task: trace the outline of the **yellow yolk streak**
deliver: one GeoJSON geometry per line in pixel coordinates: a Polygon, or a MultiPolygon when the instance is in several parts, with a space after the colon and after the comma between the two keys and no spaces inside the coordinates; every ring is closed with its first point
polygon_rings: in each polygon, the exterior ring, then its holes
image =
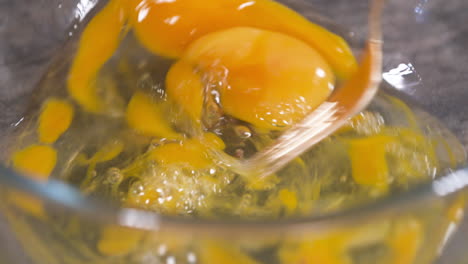
{"type": "Polygon", "coordinates": [[[352,249],[380,242],[386,239],[390,230],[390,225],[388,221],[351,228],[343,228],[330,233],[318,234],[308,234],[305,241],[299,242],[295,239],[291,242],[286,242],[278,252],[280,263],[289,264],[349,264],[353,263],[349,253],[352,249]]]}
{"type": "Polygon", "coordinates": [[[199,247],[199,253],[200,263],[240,264],[256,264],[259,263],[252,258],[245,254],[239,249],[228,244],[218,241],[203,241],[199,247]]]}
{"type": "Polygon", "coordinates": [[[137,247],[139,242],[142,240],[142,234],[138,231],[133,229],[129,229],[117,226],[111,226],[104,229],[101,235],[101,239],[97,242],[97,248],[101,254],[108,256],[120,256],[125,255],[129,253],[137,247]]]}
{"type": "MultiPolygon", "coordinates": [[[[170,166],[177,166],[184,167],[190,170],[205,170],[211,168],[215,165],[208,152],[210,148],[221,150],[225,148],[224,142],[213,133],[206,133],[200,138],[195,138],[182,140],[178,142],[165,143],[149,151],[145,157],[146,160],[157,162],[159,167],[164,169],[170,166]]],[[[154,188],[148,188],[142,193],[128,195],[125,204],[130,207],[143,208],[156,204],[161,204],[161,194],[154,188]]],[[[162,210],[164,213],[173,214],[177,214],[178,193],[173,193],[170,200],[165,200],[162,210]]]]}
{"type": "MultiPolygon", "coordinates": [[[[161,196],[158,192],[153,189],[144,192],[144,194],[138,195],[128,195],[127,198],[125,202],[126,206],[128,206],[138,208],[145,208],[146,205],[150,205],[158,203],[158,200],[161,196]]],[[[164,205],[164,209],[171,212],[175,211],[174,208],[176,206],[171,206],[176,203],[174,201],[173,204],[169,204],[174,200],[173,198],[170,202],[165,201],[164,205]]]]}
{"type": "Polygon", "coordinates": [[[333,235],[313,241],[301,243],[297,245],[292,245],[292,248],[286,247],[282,248],[278,253],[279,255],[280,263],[285,264],[314,264],[318,263],[323,264],[352,264],[350,257],[344,252],[343,239],[345,237],[339,234],[337,235],[333,235]]]}
{"type": "Polygon", "coordinates": [[[124,148],[124,144],[120,141],[113,141],[105,145],[98,151],[94,154],[90,160],[91,163],[107,162],[117,157],[122,152],[124,148]]]}
{"type": "Polygon", "coordinates": [[[154,160],[162,165],[175,164],[185,164],[194,169],[205,169],[213,165],[213,161],[208,152],[210,147],[222,150],[225,146],[221,139],[210,133],[205,134],[205,140],[202,142],[197,139],[188,139],[178,143],[172,143],[161,145],[150,152],[150,159],[154,160]]]}
{"type": "Polygon", "coordinates": [[[86,111],[95,112],[102,112],[103,106],[98,97],[95,85],[95,78],[99,70],[104,64],[114,53],[117,49],[121,39],[123,29],[127,20],[127,11],[123,1],[119,0],[111,0],[89,23],[82,34],[80,39],[79,46],[69,73],[67,84],[68,90],[70,94],[86,111]]]}
{"type": "Polygon", "coordinates": [[[172,164],[185,164],[189,165],[195,169],[202,169],[207,167],[211,165],[212,161],[206,153],[204,153],[205,150],[202,145],[198,142],[192,140],[181,143],[175,143],[162,145],[151,152],[151,159],[152,159],[163,165],[172,164]]]}
{"type": "Polygon", "coordinates": [[[389,170],[386,159],[386,150],[387,144],[394,140],[392,137],[381,135],[376,135],[365,138],[357,139],[350,141],[349,148],[349,153],[352,169],[352,176],[355,181],[360,184],[378,188],[382,190],[386,190],[389,183],[389,170]]]}
{"type": "Polygon", "coordinates": [[[57,99],[49,99],[45,104],[39,118],[38,132],[39,136],[39,141],[43,143],[54,143],[69,127],[71,123],[73,118],[74,112],[73,106],[68,102],[63,100],[57,99]]]}
{"type": "Polygon", "coordinates": [[[460,196],[456,198],[452,204],[449,207],[446,214],[448,219],[452,222],[455,223],[459,223],[463,220],[465,212],[466,204],[466,198],[464,195],[460,195],[460,196]]]}
{"type": "Polygon", "coordinates": [[[330,68],[320,54],[303,42],[283,34],[251,28],[234,28],[210,34],[199,39],[189,46],[181,60],[168,74],[167,86],[168,94],[182,103],[185,96],[194,94],[191,104],[183,105],[189,113],[200,113],[203,104],[202,97],[199,91],[193,91],[204,86],[196,83],[197,79],[192,69],[187,69],[188,65],[194,65],[214,84],[223,83],[218,89],[220,93],[221,105],[225,112],[237,118],[248,122],[261,129],[281,129],[298,121],[327,98],[332,90],[335,80],[330,68]]]}
{"type": "Polygon", "coordinates": [[[203,104],[204,96],[203,92],[204,88],[200,75],[195,72],[194,66],[181,60],[174,64],[170,69],[166,77],[166,86],[168,97],[183,108],[190,117],[190,118],[200,124],[203,108],[203,104]]]}
{"type": "Polygon", "coordinates": [[[287,189],[281,189],[279,192],[279,198],[285,207],[288,213],[291,213],[295,211],[297,207],[297,202],[298,204],[296,193],[287,189]]]}
{"type": "Polygon", "coordinates": [[[15,153],[12,158],[13,164],[14,169],[21,173],[30,176],[36,180],[44,181],[48,179],[49,176],[54,168],[56,164],[57,159],[57,155],[56,151],[52,147],[44,145],[32,145],[28,147],[15,153]]]}
{"type": "Polygon", "coordinates": [[[137,92],[132,97],[127,107],[126,116],[127,122],[130,127],[145,135],[171,139],[176,139],[181,137],[174,131],[169,123],[164,117],[161,107],[161,103],[156,102],[148,95],[141,92],[137,92]]]}
{"type": "MultiPolygon", "coordinates": [[[[32,145],[14,153],[12,158],[13,168],[17,171],[39,181],[45,181],[48,179],[56,164],[57,156],[56,150],[49,146],[43,145],[32,145]]],[[[42,218],[46,217],[41,201],[27,193],[11,191],[9,197],[14,204],[25,211],[28,212],[37,217],[42,218]]]]}
{"type": "Polygon", "coordinates": [[[419,249],[422,244],[423,240],[423,236],[424,232],[423,227],[420,222],[416,219],[408,218],[396,224],[392,233],[392,235],[388,242],[389,246],[393,251],[393,264],[410,264],[414,263],[419,249]]]}

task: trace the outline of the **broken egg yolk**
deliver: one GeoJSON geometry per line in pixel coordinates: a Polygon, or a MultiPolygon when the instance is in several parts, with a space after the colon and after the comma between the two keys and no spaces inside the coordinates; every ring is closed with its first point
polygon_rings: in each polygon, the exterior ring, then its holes
{"type": "Polygon", "coordinates": [[[329,66],[319,53],[303,42],[283,34],[251,28],[239,27],[206,35],[196,41],[188,47],[180,62],[175,64],[168,74],[167,83],[168,96],[184,106],[189,113],[197,113],[201,112],[203,101],[202,91],[195,91],[207,85],[211,86],[215,85],[220,95],[220,104],[225,113],[264,129],[279,129],[290,125],[300,120],[309,112],[320,104],[328,97],[334,86],[335,78],[329,66]],[[197,69],[199,73],[198,83],[194,73],[197,69]],[[187,65],[192,65],[192,70],[187,70],[187,65]],[[186,95],[196,95],[189,99],[186,95]],[[199,84],[203,80],[209,83],[199,84]]]}
{"type": "Polygon", "coordinates": [[[130,16],[131,23],[137,37],[143,45],[154,53],[174,57],[180,57],[188,46],[195,40],[209,33],[234,27],[251,27],[283,33],[303,41],[320,52],[330,64],[338,76],[345,78],[356,68],[356,62],[348,46],[344,40],[321,27],[312,23],[292,10],[276,2],[268,0],[258,0],[254,1],[238,0],[229,1],[223,0],[209,0],[203,1],[191,0],[152,1],[145,0],[133,2],[135,7],[130,9],[134,10],[130,16]]]}
{"type": "MultiPolygon", "coordinates": [[[[320,26],[312,23],[294,11],[278,3],[268,0],[247,1],[243,0],[209,0],[205,1],[191,0],[152,1],[146,0],[111,0],[90,22],[82,33],[78,49],[71,67],[67,84],[69,93],[86,111],[98,113],[103,112],[106,108],[97,91],[95,79],[103,64],[113,56],[126,32],[131,30],[143,47],[158,55],[178,59],[185,56],[187,50],[196,41],[204,37],[204,44],[214,43],[212,33],[239,27],[250,27],[266,33],[261,35],[270,41],[256,41],[256,34],[238,32],[242,40],[251,42],[242,46],[244,54],[249,51],[244,46],[251,44],[262,46],[268,50],[258,54],[250,53],[251,59],[243,61],[250,64],[231,70],[242,76],[237,82],[259,85],[265,82],[278,84],[274,86],[287,85],[281,88],[287,90],[298,85],[299,92],[306,88],[303,83],[306,72],[316,77],[325,75],[324,81],[333,79],[331,72],[339,79],[346,79],[356,70],[357,64],[349,46],[343,39],[320,26]],[[315,62],[320,66],[325,60],[328,65],[313,73],[309,72],[312,61],[304,68],[297,65],[317,57],[321,57],[315,62]],[[274,72],[267,73],[265,65],[272,71],[276,66],[284,75],[287,67],[291,67],[286,75],[290,77],[285,79],[277,78],[269,79],[274,72]],[[299,55],[303,55],[303,59],[294,62],[299,55]],[[307,50],[304,54],[300,54],[300,50],[307,50]],[[278,44],[273,43],[274,38],[278,40],[278,44]],[[299,69],[303,72],[292,72],[299,69]]],[[[235,48],[242,41],[230,39],[231,43],[226,39],[217,44],[215,56],[228,52],[237,52],[235,48]],[[220,45],[226,45],[226,49],[221,49],[220,45]]],[[[233,98],[245,95],[245,89],[253,88],[248,85],[241,89],[234,89],[231,96],[226,96],[225,101],[228,112],[235,112],[230,105],[239,100],[233,98]]],[[[281,100],[272,96],[280,95],[275,91],[270,93],[261,92],[252,98],[257,103],[263,103],[258,97],[272,97],[264,100],[281,100]]],[[[309,107],[313,108],[317,101],[323,100],[324,89],[318,87],[314,92],[320,91],[309,107]]],[[[231,38],[237,34],[225,33],[224,38],[231,38]]],[[[288,100],[298,94],[296,89],[292,96],[288,96],[288,100]]],[[[311,92],[308,90],[303,97],[307,98],[311,92]]],[[[276,108],[270,111],[282,112],[276,108]]],[[[253,120],[251,116],[242,119],[253,120]]],[[[192,53],[199,48],[192,48],[192,53]]],[[[238,56],[233,53],[232,58],[238,56]]],[[[305,105],[309,102],[300,102],[305,105]]],[[[185,101],[177,98],[174,100],[185,101]]],[[[246,109],[251,106],[246,104],[246,109]]],[[[258,115],[262,115],[262,109],[258,115]]]]}
{"type": "Polygon", "coordinates": [[[79,46],[74,58],[67,80],[67,88],[69,93],[86,111],[93,112],[102,112],[102,104],[97,94],[95,79],[100,69],[105,63],[114,53],[117,49],[122,36],[122,32],[126,22],[126,18],[127,10],[120,0],[110,0],[108,5],[91,20],[81,35],[79,46]]]}
{"type": "Polygon", "coordinates": [[[39,117],[38,132],[39,140],[44,143],[54,143],[69,127],[73,119],[74,114],[74,110],[71,104],[66,101],[52,98],[47,101],[44,105],[41,113],[39,117]]]}
{"type": "Polygon", "coordinates": [[[225,148],[224,142],[214,134],[210,133],[206,133],[203,137],[203,143],[196,139],[188,139],[178,143],[172,143],[161,145],[150,152],[150,159],[158,162],[159,164],[164,165],[172,164],[187,165],[194,169],[201,170],[213,165],[213,161],[208,154],[209,148],[208,146],[221,150],[225,148]]]}
{"type": "MultiPolygon", "coordinates": [[[[26,175],[32,179],[42,182],[46,182],[56,165],[57,161],[57,152],[53,147],[46,145],[34,144],[15,152],[12,157],[12,165],[15,170],[26,175]]],[[[9,194],[9,198],[11,202],[24,211],[29,213],[34,216],[43,219],[47,217],[41,200],[34,196],[24,192],[10,190],[9,194]]]]}
{"type": "Polygon", "coordinates": [[[45,145],[32,145],[18,151],[14,154],[12,158],[13,166],[17,171],[25,174],[32,177],[37,180],[43,181],[47,180],[54,168],[56,164],[57,158],[57,153],[55,149],[49,146],[45,145]]]}
{"type": "Polygon", "coordinates": [[[151,136],[173,139],[180,137],[171,127],[168,121],[164,117],[161,105],[160,103],[156,102],[148,95],[141,92],[137,92],[132,97],[127,107],[126,116],[127,122],[130,127],[143,134],[151,136]]]}
{"type": "Polygon", "coordinates": [[[121,256],[127,254],[131,251],[135,249],[142,238],[142,234],[134,230],[125,228],[118,226],[108,226],[102,231],[100,240],[97,245],[97,248],[100,253],[106,256],[121,256]]]}

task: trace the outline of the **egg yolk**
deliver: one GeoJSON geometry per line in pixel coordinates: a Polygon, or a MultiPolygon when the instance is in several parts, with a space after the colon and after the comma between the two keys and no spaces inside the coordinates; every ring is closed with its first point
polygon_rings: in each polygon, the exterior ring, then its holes
{"type": "Polygon", "coordinates": [[[59,99],[49,99],[45,104],[41,113],[39,117],[39,123],[38,128],[39,140],[43,143],[54,143],[69,127],[72,121],[74,113],[74,110],[71,104],[66,101],[59,99]]]}
{"type": "Polygon", "coordinates": [[[315,241],[309,241],[301,243],[302,244],[292,246],[291,248],[287,247],[283,248],[278,252],[281,263],[288,264],[313,264],[317,263],[330,264],[348,264],[352,263],[350,257],[344,252],[342,239],[341,235],[333,235],[328,237],[322,238],[315,241]]]}
{"type": "Polygon", "coordinates": [[[466,204],[466,199],[464,195],[460,195],[462,196],[456,198],[454,202],[450,205],[447,211],[446,215],[449,220],[455,223],[458,223],[463,220],[465,212],[466,204]]]}
{"type": "Polygon", "coordinates": [[[142,233],[132,229],[129,229],[117,226],[110,226],[105,228],[101,234],[101,238],[97,244],[97,248],[101,254],[108,256],[119,256],[126,255],[137,247],[142,238],[142,233]]]}
{"type": "Polygon", "coordinates": [[[179,138],[179,136],[172,128],[168,121],[164,117],[161,104],[155,101],[148,95],[141,92],[137,92],[132,97],[127,107],[126,116],[127,122],[130,127],[145,135],[173,139],[179,138]]]}
{"type": "Polygon", "coordinates": [[[207,0],[203,1],[193,0],[153,1],[147,0],[134,2],[135,10],[130,16],[130,22],[135,31],[136,36],[144,46],[155,53],[173,57],[180,57],[188,46],[195,40],[209,33],[233,27],[251,27],[283,33],[301,40],[320,52],[330,64],[339,77],[345,78],[356,69],[356,62],[348,46],[344,40],[321,27],[310,22],[299,14],[280,4],[269,0],[256,0],[252,1],[240,0],[207,0]]]}
{"type": "Polygon", "coordinates": [[[127,11],[125,1],[117,0],[111,0],[106,7],[92,19],[83,32],[80,39],[79,46],[71,67],[67,81],[67,87],[70,94],[86,111],[93,112],[102,112],[103,106],[98,97],[94,81],[94,79],[100,69],[104,64],[116,51],[123,34],[122,33],[124,27],[127,20],[127,11]]]}
{"type": "Polygon", "coordinates": [[[281,189],[279,192],[279,198],[284,205],[288,213],[290,213],[294,211],[297,207],[297,198],[296,193],[287,189],[281,189]]]}
{"type": "Polygon", "coordinates": [[[203,241],[199,247],[199,253],[200,263],[212,263],[235,264],[239,263],[246,264],[255,264],[259,263],[249,256],[245,254],[239,249],[228,244],[218,241],[203,241]]]}
{"type": "Polygon", "coordinates": [[[182,60],[175,63],[171,68],[166,77],[166,90],[168,97],[183,108],[192,120],[199,124],[201,120],[203,110],[204,94],[204,87],[201,76],[196,72],[194,66],[190,63],[189,63],[182,60]]]}
{"type": "MultiPolygon", "coordinates": [[[[12,158],[13,168],[19,172],[24,174],[27,176],[39,181],[46,181],[49,177],[56,164],[57,156],[56,150],[49,146],[45,145],[31,145],[14,153],[12,158]]],[[[9,194],[9,199],[18,207],[36,217],[43,219],[47,216],[43,207],[42,201],[35,197],[23,192],[15,191],[11,191],[9,194]]]]}
{"type": "Polygon", "coordinates": [[[154,160],[163,165],[173,164],[186,165],[194,169],[205,169],[214,164],[208,152],[210,146],[216,149],[223,150],[225,146],[222,140],[212,133],[205,134],[203,143],[197,139],[190,139],[184,140],[178,143],[172,143],[161,145],[150,152],[150,159],[154,160]]]}
{"type": "Polygon", "coordinates": [[[363,185],[377,188],[383,190],[387,189],[389,182],[389,170],[386,158],[386,149],[388,144],[394,140],[392,137],[383,135],[378,135],[365,138],[355,139],[350,142],[349,151],[348,149],[352,168],[352,176],[356,183],[363,185]]]}
{"type": "Polygon", "coordinates": [[[54,168],[56,164],[57,158],[57,154],[55,149],[49,146],[45,145],[32,145],[17,152],[13,156],[13,167],[18,171],[34,178],[42,181],[47,180],[49,176],[54,168]]]}
{"type": "Polygon", "coordinates": [[[391,237],[388,242],[390,247],[393,251],[393,263],[398,264],[408,264],[415,263],[418,251],[423,241],[423,236],[424,232],[422,224],[416,219],[408,218],[403,221],[396,223],[391,237]]]}
{"type": "Polygon", "coordinates": [[[334,76],[329,66],[319,53],[303,42],[283,34],[251,28],[240,27],[205,35],[190,45],[182,57],[182,62],[176,63],[168,74],[167,83],[168,95],[181,104],[185,102],[186,95],[197,94],[191,99],[193,103],[185,105],[187,112],[196,113],[200,112],[203,104],[201,91],[193,91],[207,85],[218,85],[222,109],[228,114],[252,124],[260,128],[273,129],[279,129],[290,125],[298,121],[328,97],[334,85],[334,76]],[[197,79],[194,75],[194,70],[198,70],[201,76],[197,79]],[[203,78],[207,80],[207,84],[202,85],[198,82],[203,78]],[[192,70],[187,69],[187,65],[192,65],[192,70]]]}

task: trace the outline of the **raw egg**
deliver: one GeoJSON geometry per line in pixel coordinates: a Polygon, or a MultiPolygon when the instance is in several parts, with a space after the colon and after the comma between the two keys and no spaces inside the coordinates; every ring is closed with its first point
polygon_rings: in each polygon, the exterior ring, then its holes
{"type": "Polygon", "coordinates": [[[315,50],[302,41],[280,33],[245,27],[234,28],[206,35],[190,45],[182,57],[181,62],[175,64],[168,74],[167,83],[168,95],[187,108],[188,113],[200,113],[203,103],[200,88],[206,86],[217,86],[220,96],[220,104],[226,113],[261,128],[270,129],[279,129],[290,125],[298,121],[327,98],[334,87],[335,79],[331,69],[324,58],[315,50]],[[194,71],[199,71],[200,78],[196,78],[194,71]],[[201,85],[202,79],[209,83],[201,85]],[[192,70],[187,69],[187,65],[191,65],[192,70]],[[197,95],[188,99],[187,95],[197,95]],[[191,103],[186,102],[191,99],[191,103]]]}

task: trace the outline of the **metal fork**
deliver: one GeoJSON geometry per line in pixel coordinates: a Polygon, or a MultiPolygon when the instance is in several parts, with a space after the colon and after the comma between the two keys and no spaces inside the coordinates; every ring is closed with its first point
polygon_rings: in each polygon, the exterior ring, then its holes
{"type": "Polygon", "coordinates": [[[247,160],[239,160],[232,157],[223,152],[212,150],[213,155],[233,171],[244,176],[255,177],[264,177],[276,172],[282,168],[291,161],[334,132],[344,124],[353,116],[364,109],[369,103],[377,92],[381,80],[382,50],[381,16],[384,0],[371,0],[369,15],[369,29],[367,41],[360,67],[352,76],[323,103],[309,114],[301,121],[287,130],[271,145],[260,151],[247,160]]]}

